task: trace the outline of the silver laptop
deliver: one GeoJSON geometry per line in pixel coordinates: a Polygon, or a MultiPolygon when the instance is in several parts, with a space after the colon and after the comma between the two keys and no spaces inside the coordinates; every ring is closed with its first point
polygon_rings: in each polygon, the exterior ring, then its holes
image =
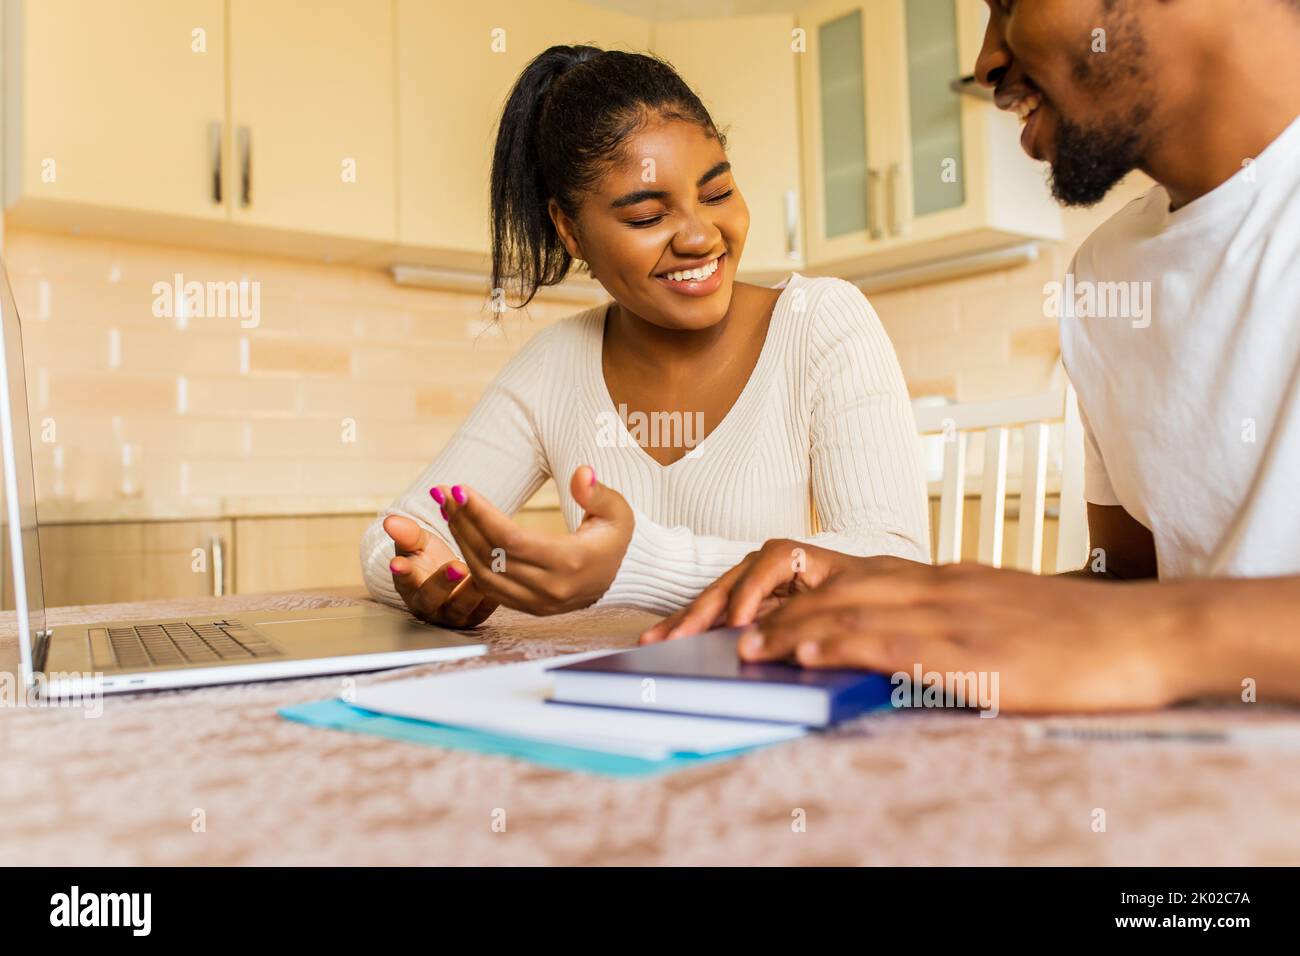
{"type": "Polygon", "coordinates": [[[43,600],[34,479],[20,323],[4,264],[0,260],[0,321],[4,345],[0,355],[0,428],[3,450],[3,506],[0,510],[0,534],[18,622],[23,685],[46,696],[59,697],[375,670],[483,654],[487,646],[460,633],[427,625],[400,611],[362,606],[290,611],[261,611],[191,619],[166,618],[47,627],[43,600]]]}

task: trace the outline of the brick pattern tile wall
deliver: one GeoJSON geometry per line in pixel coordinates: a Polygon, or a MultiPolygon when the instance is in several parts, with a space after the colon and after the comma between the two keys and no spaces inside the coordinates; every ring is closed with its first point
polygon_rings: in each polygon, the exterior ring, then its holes
{"type": "Polygon", "coordinates": [[[5,256],[23,325],[39,499],[103,500],[118,497],[123,480],[151,498],[287,495],[339,496],[396,494],[424,468],[507,358],[538,329],[585,306],[571,302],[538,303],[495,324],[477,295],[396,286],[383,271],[7,230],[5,256]],[[178,273],[182,283],[250,283],[242,312],[227,305],[225,317],[160,303],[155,283],[175,285],[178,273]],[[135,460],[132,468],[122,466],[124,453],[135,460]]]}
{"type": "MultiPolygon", "coordinates": [[[[338,496],[395,494],[421,470],[462,419],[483,388],[519,345],[548,324],[587,306],[578,302],[545,301],[494,326],[478,295],[398,287],[384,271],[8,229],[4,254],[23,321],[39,499],[97,500],[117,497],[123,483],[152,498],[283,495],[338,496]],[[161,299],[155,284],[249,282],[244,314],[227,306],[225,316],[208,314],[208,298],[187,310],[161,299]]],[[[1059,351],[1054,321],[1043,316],[1043,284],[1062,275],[1077,244],[1104,218],[1149,185],[1136,176],[1096,209],[1067,213],[1068,234],[1064,243],[1044,246],[1038,260],[1025,266],[870,296],[896,346],[913,396],[939,394],[964,402],[1023,394],[1046,388],[1059,351]]],[[[212,303],[241,304],[220,293],[212,303]]]]}

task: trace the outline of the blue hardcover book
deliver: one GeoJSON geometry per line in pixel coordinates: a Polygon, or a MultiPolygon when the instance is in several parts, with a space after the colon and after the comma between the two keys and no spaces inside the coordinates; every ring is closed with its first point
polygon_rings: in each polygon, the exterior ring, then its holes
{"type": "Polygon", "coordinates": [[[550,669],[555,681],[551,702],[787,723],[823,727],[855,717],[866,711],[890,704],[892,684],[887,675],[855,670],[813,670],[786,663],[747,663],[738,658],[736,647],[741,628],[710,631],[692,637],[659,643],[550,669]]]}

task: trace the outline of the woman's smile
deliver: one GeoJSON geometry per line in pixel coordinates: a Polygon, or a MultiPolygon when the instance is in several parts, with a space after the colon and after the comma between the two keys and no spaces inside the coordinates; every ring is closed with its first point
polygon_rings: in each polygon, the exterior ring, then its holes
{"type": "Polygon", "coordinates": [[[700,266],[688,269],[674,270],[654,276],[656,282],[676,294],[695,297],[702,297],[710,295],[717,291],[723,284],[726,254],[722,253],[700,266]]]}

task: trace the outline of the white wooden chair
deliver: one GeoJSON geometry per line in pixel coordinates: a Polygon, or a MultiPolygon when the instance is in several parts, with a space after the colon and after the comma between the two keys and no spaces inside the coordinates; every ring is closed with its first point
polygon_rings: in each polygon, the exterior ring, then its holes
{"type": "Polygon", "coordinates": [[[1010,400],[918,408],[915,413],[920,434],[943,436],[943,476],[937,537],[937,562],[946,563],[961,561],[968,443],[977,433],[983,433],[983,468],[979,494],[978,562],[996,567],[1002,564],[1007,491],[1008,451],[1011,434],[1019,428],[1024,436],[1015,567],[1041,574],[1048,477],[1049,425],[1063,422],[1056,570],[1070,570],[1084,565],[1088,554],[1086,507],[1083,495],[1083,434],[1075,392],[1066,381],[1061,386],[1045,393],[1010,400]]]}

